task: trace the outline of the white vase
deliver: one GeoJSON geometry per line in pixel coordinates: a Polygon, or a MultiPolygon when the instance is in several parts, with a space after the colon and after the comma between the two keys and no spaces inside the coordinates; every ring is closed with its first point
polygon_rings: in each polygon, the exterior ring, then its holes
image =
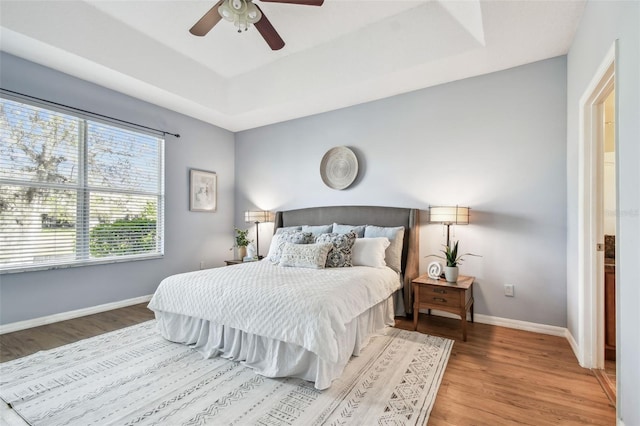
{"type": "Polygon", "coordinates": [[[244,260],[242,259],[246,256],[247,250],[246,246],[236,246],[236,256],[235,254],[236,260],[244,260]]]}
{"type": "Polygon", "coordinates": [[[444,268],[445,278],[447,282],[457,282],[459,271],[458,267],[457,266],[453,267],[445,266],[444,268]]]}

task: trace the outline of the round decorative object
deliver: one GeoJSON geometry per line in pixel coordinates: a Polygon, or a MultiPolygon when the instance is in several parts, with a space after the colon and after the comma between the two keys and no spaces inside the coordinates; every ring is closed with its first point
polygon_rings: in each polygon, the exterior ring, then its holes
{"type": "Polygon", "coordinates": [[[358,170],[358,163],[357,158],[351,149],[343,146],[332,148],[323,156],[320,167],[320,173],[323,181],[329,188],[340,190],[347,188],[353,183],[357,176],[358,170]]]}
{"type": "Polygon", "coordinates": [[[439,279],[442,272],[442,268],[441,264],[435,261],[431,262],[428,266],[427,273],[428,271],[428,276],[433,279],[439,279]]]}

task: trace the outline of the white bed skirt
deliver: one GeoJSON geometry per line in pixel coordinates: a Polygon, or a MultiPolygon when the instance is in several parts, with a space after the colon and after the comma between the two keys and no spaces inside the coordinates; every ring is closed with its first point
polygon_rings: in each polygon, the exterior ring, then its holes
{"type": "Polygon", "coordinates": [[[159,331],[166,340],[190,345],[206,358],[218,356],[242,362],[260,374],[269,377],[296,377],[315,382],[315,389],[325,389],[330,387],[332,381],[340,376],[351,356],[358,356],[369,341],[370,336],[394,324],[394,309],[393,296],[369,309],[347,324],[345,333],[337,336],[340,355],[337,363],[331,363],[321,359],[315,354],[297,345],[287,343],[277,340],[244,332],[240,330],[221,325],[211,324],[208,320],[160,311],[155,312],[159,331]]]}

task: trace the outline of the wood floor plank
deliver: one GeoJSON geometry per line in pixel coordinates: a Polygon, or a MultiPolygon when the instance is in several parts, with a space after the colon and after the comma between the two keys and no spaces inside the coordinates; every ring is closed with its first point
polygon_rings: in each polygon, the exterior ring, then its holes
{"type": "MultiPolygon", "coordinates": [[[[592,425],[615,426],[615,410],[592,372],[580,367],[566,339],[557,337],[477,323],[468,323],[468,341],[461,340],[459,320],[421,315],[417,331],[454,339],[453,348],[428,425],[442,426],[489,425],[592,425]]],[[[153,313],[142,304],[0,336],[0,358],[2,362],[142,322],[153,318],[153,313]]],[[[395,326],[405,329],[413,329],[412,321],[399,318],[395,326]]]]}
{"type": "Polygon", "coordinates": [[[153,312],[146,308],[146,303],[64,321],[15,332],[0,335],[0,362],[4,362],[31,354],[42,350],[46,350],[83,339],[137,324],[154,318],[153,312]]]}
{"type": "MultiPolygon", "coordinates": [[[[495,425],[512,424],[535,425],[615,425],[615,411],[591,371],[580,367],[566,339],[559,337],[475,323],[468,324],[468,340],[464,343],[460,337],[459,320],[423,315],[419,319],[418,331],[455,339],[450,359],[428,425],[495,425]]],[[[401,319],[396,322],[396,327],[412,329],[412,322],[401,319]]]]}

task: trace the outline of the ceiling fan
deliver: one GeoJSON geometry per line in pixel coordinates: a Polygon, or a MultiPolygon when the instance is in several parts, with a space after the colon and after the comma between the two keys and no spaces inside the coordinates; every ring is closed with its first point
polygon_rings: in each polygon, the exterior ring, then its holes
{"type": "MultiPolygon", "coordinates": [[[[258,31],[272,50],[279,50],[286,44],[271,24],[262,11],[252,0],[220,0],[189,30],[191,34],[198,36],[204,36],[223,18],[228,21],[233,22],[238,29],[238,32],[246,31],[251,24],[254,24],[258,31]]],[[[319,6],[323,4],[324,0],[261,0],[267,2],[319,6]]]]}

